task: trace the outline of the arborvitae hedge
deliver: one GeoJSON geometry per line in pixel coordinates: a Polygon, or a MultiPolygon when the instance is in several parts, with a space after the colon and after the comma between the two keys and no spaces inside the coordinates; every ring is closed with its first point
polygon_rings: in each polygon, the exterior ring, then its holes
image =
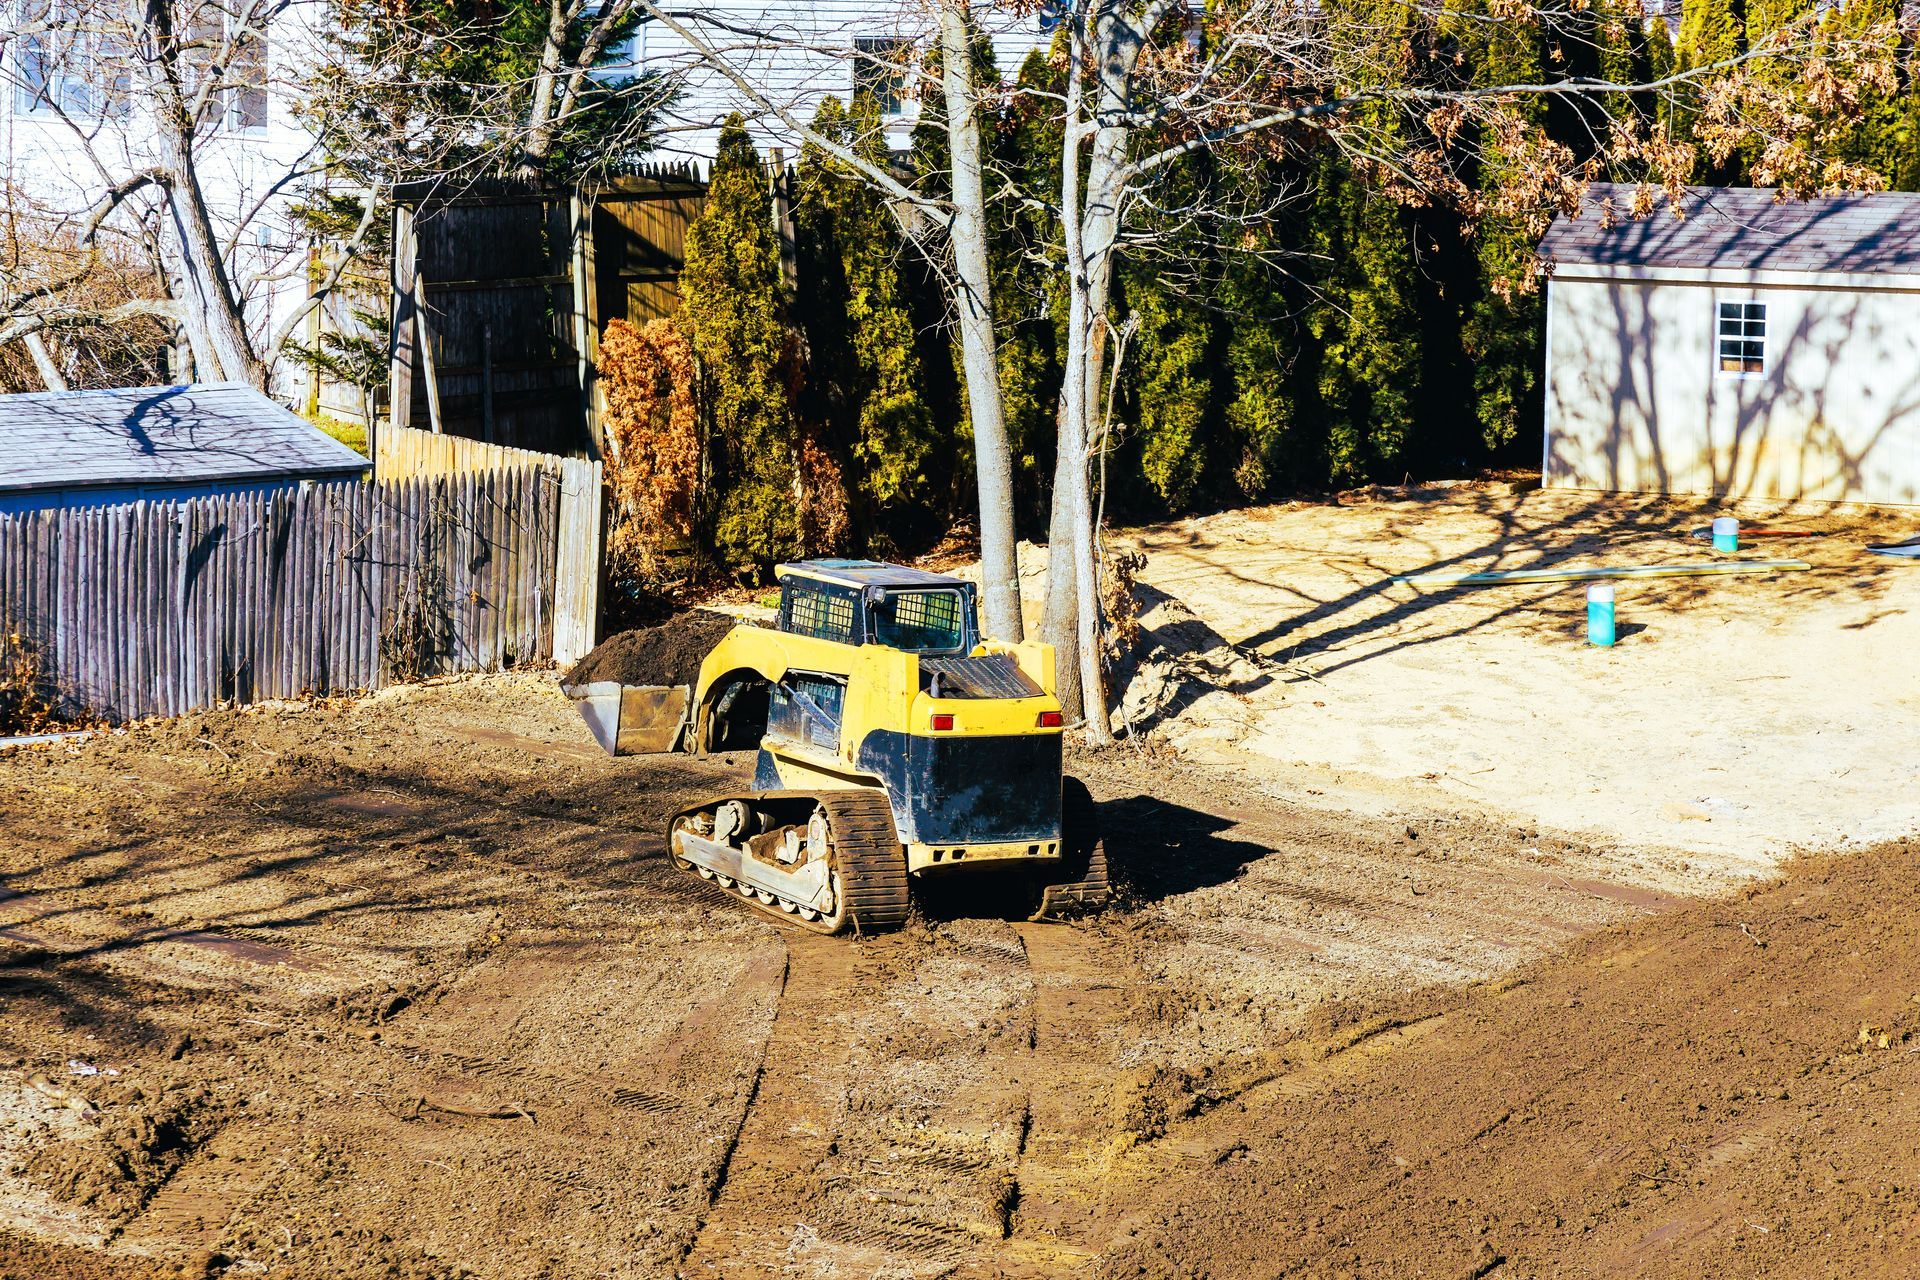
{"type": "Polygon", "coordinates": [[[716,556],[729,571],[753,575],[801,553],[798,437],[783,371],[788,367],[787,312],[772,221],[768,177],[737,113],[723,127],[703,214],[688,230],[681,279],[681,323],[698,361],[707,422],[710,477],[705,519],[716,556]]]}
{"type": "MultiPolygon", "coordinates": [[[[800,268],[794,315],[808,343],[804,402],[809,420],[821,426],[827,446],[842,458],[855,496],[855,535],[868,540],[887,534],[890,520],[928,498],[928,460],[942,441],[929,411],[901,267],[902,248],[895,222],[877,192],[822,150],[811,145],[803,149],[797,177],[794,217],[800,268]]],[[[822,103],[813,122],[815,131],[877,164],[887,162],[882,121],[871,99],[862,96],[849,111],[834,97],[822,103]]]]}
{"type": "MultiPolygon", "coordinates": [[[[1349,153],[1310,136],[1269,157],[1194,156],[1178,164],[1139,207],[1116,277],[1112,326],[1125,336],[1105,468],[1107,513],[1137,519],[1376,481],[1538,458],[1542,297],[1532,286],[1532,232],[1501,212],[1497,196],[1529,158],[1505,155],[1490,137],[1459,138],[1461,174],[1487,201],[1476,222],[1440,208],[1408,208],[1381,190],[1391,176],[1356,164],[1349,153]]],[[[972,508],[970,444],[936,277],[901,241],[883,204],[816,151],[802,153],[795,211],[800,286],[792,300],[781,297],[766,183],[743,133],[730,128],[706,215],[688,241],[687,318],[712,405],[708,521],[727,564],[751,569],[799,549],[794,454],[829,455],[845,482],[853,518],[846,549],[918,550],[972,508]],[[782,344],[790,328],[807,356],[789,407],[782,344]]],[[[1062,76],[1059,62],[1037,52],[1025,62],[985,141],[1002,182],[990,183],[993,268],[1001,370],[1022,536],[1044,536],[1066,309],[1054,269],[1061,231],[1051,210],[1013,193],[1057,193],[1060,151],[1052,100],[1062,76]]],[[[1551,73],[1637,81],[1733,55],[1812,0],[1690,0],[1678,42],[1628,0],[1555,0],[1556,20],[1580,39],[1549,39],[1528,24],[1487,22],[1483,0],[1455,0],[1421,31],[1397,27],[1409,74],[1452,85],[1526,83],[1551,73]]],[[[1849,149],[1904,190],[1920,186],[1920,106],[1910,73],[1899,90],[1865,105],[1849,149]]],[[[1592,157],[1614,121],[1678,133],[1691,126],[1654,94],[1599,103],[1535,99],[1536,118],[1580,160],[1592,157]]],[[[907,163],[936,192],[946,144],[937,100],[926,102],[907,163]]],[[[870,109],[829,103],[816,126],[879,152],[879,128],[870,109]]],[[[1899,0],[1849,0],[1819,21],[1855,33],[1893,15],[1899,0]]],[[[1385,0],[1326,0],[1387,30],[1407,12],[1385,0]]],[[[1388,145],[1406,119],[1383,112],[1361,123],[1388,145]]]]}

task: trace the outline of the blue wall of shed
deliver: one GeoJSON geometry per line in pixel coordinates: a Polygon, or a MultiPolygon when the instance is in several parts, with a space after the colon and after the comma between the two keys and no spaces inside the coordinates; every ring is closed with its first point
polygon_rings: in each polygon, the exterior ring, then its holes
{"type": "MultiPolygon", "coordinates": [[[[303,482],[298,479],[278,479],[251,483],[218,482],[174,485],[136,485],[10,493],[0,492],[0,515],[55,509],[80,509],[120,505],[143,501],[174,501],[212,496],[236,496],[275,492],[297,488],[303,482]]],[[[326,477],[330,480],[347,477],[326,477]]]]}

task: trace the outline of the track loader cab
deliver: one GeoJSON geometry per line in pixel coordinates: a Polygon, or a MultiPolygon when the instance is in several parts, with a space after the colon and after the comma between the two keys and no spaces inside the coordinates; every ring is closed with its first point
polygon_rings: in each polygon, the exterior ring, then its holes
{"type": "Polygon", "coordinates": [[[942,876],[974,869],[1011,873],[1009,886],[1051,882],[1042,909],[1105,899],[1105,866],[1083,787],[1062,775],[1062,716],[1054,690],[1053,651],[1043,643],[1007,644],[980,637],[974,585],[958,578],[869,561],[817,560],[781,566],[779,615],[776,628],[736,627],[706,658],[692,696],[692,741],[696,751],[758,746],[753,794],[712,801],[675,816],[671,837],[677,858],[764,904],[823,928],[884,927],[905,916],[907,876],[942,876]],[[858,875],[883,889],[868,910],[845,910],[862,888],[849,881],[859,863],[858,875]],[[857,840],[847,816],[836,833],[834,809],[861,808],[857,840]]]}

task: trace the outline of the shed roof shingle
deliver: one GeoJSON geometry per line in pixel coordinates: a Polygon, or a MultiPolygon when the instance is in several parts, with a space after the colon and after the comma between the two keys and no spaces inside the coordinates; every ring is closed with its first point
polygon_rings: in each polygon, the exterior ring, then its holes
{"type": "Polygon", "coordinates": [[[1636,187],[1598,182],[1591,187],[1580,218],[1557,217],[1542,241],[1541,254],[1552,263],[1874,274],[1920,274],[1920,193],[1880,193],[1776,201],[1774,190],[1757,188],[1689,188],[1680,220],[1663,200],[1652,214],[1636,221],[1630,217],[1636,187]],[[1608,201],[1617,220],[1611,228],[1602,225],[1608,201]]]}
{"type": "Polygon", "coordinates": [[[251,388],[233,383],[85,391],[0,395],[0,492],[116,486],[329,477],[362,472],[368,460],[251,388]]]}

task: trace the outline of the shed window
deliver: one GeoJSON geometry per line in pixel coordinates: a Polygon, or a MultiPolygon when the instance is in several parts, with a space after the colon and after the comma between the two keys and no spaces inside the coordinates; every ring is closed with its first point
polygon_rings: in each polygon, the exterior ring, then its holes
{"type": "Polygon", "coordinates": [[[865,38],[855,38],[852,93],[855,98],[865,94],[872,97],[879,112],[885,117],[903,113],[909,90],[908,62],[913,52],[912,41],[894,37],[865,38]]]}
{"type": "Polygon", "coordinates": [[[1719,302],[1717,327],[1719,368],[1721,372],[1741,373],[1761,373],[1765,371],[1767,324],[1767,304],[1761,301],[1719,302]]]}

